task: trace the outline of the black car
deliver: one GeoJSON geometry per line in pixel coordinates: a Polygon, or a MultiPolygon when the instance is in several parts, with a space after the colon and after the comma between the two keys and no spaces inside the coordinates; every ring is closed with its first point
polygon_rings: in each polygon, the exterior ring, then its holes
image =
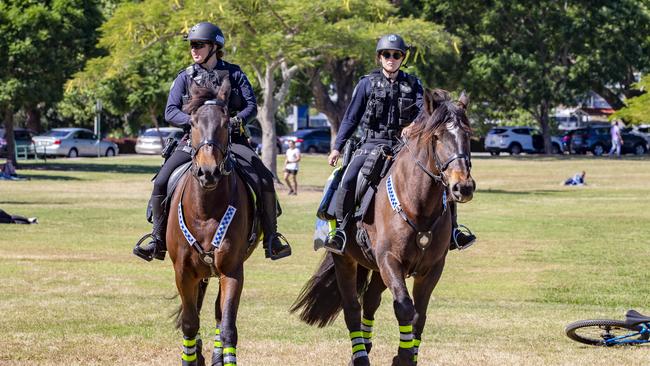
{"type": "MultiPolygon", "coordinates": [[[[247,128],[250,139],[251,147],[258,153],[256,154],[261,154],[262,148],[262,129],[255,125],[249,125],[245,128],[247,128]]],[[[276,137],[276,144],[277,152],[280,153],[282,152],[282,148],[281,144],[280,139],[276,137]]]]}
{"type": "MultiPolygon", "coordinates": [[[[611,143],[610,126],[605,125],[601,126],[591,126],[574,130],[566,134],[564,139],[565,143],[569,145],[569,151],[572,153],[583,154],[587,152],[591,152],[596,156],[600,156],[609,152],[612,145],[611,143]]],[[[626,154],[631,153],[637,155],[644,155],[648,150],[648,146],[646,140],[641,137],[622,131],[621,135],[623,139],[623,145],[621,150],[621,154],[626,154]]]]}
{"type": "MultiPolygon", "coordinates": [[[[34,143],[32,139],[33,135],[31,131],[27,129],[21,128],[14,128],[14,138],[16,149],[18,155],[34,155],[34,143]]],[[[0,128],[0,157],[8,157],[7,142],[7,138],[5,130],[6,129],[0,128]]]]}
{"type": "Polygon", "coordinates": [[[300,129],[288,135],[280,137],[282,144],[282,151],[286,151],[288,147],[288,141],[293,140],[300,151],[311,153],[327,153],[330,151],[331,141],[331,132],[330,128],[314,128],[310,129],[300,129]]]}

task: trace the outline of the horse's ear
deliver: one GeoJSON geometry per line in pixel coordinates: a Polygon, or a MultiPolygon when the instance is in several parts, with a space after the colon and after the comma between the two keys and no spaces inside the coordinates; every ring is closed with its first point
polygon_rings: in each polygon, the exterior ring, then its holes
{"type": "Polygon", "coordinates": [[[229,97],[231,90],[231,84],[230,79],[228,74],[226,74],[223,78],[223,79],[217,93],[217,99],[221,100],[227,103],[229,99],[229,97]]]}
{"type": "Polygon", "coordinates": [[[458,102],[461,108],[466,109],[469,105],[470,99],[469,97],[463,89],[459,98],[458,102]]]}
{"type": "MultiPolygon", "coordinates": [[[[196,95],[198,88],[199,90],[199,85],[192,80],[190,83],[189,89],[189,93],[190,99],[191,100],[194,95],[196,95]]],[[[191,103],[185,103],[182,109],[186,114],[191,114],[190,111],[190,107],[191,103]]]]}
{"type": "Polygon", "coordinates": [[[427,89],[424,96],[425,101],[424,106],[425,111],[428,115],[432,115],[434,112],[444,101],[448,100],[448,93],[441,89],[432,89],[434,90],[427,89]]]}

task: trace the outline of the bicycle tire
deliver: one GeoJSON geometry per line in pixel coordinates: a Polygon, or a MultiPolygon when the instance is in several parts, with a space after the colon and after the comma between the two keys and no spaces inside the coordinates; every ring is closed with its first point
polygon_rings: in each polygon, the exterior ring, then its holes
{"type": "Polygon", "coordinates": [[[566,335],[573,340],[585,344],[599,346],[606,346],[605,340],[610,337],[614,337],[626,334],[630,332],[637,332],[641,330],[641,327],[637,325],[629,325],[624,322],[625,321],[605,319],[595,319],[591,320],[583,320],[574,322],[566,326],[565,331],[566,335]],[[598,331],[601,335],[596,335],[598,331]],[[590,331],[592,335],[589,335],[590,331]]]}

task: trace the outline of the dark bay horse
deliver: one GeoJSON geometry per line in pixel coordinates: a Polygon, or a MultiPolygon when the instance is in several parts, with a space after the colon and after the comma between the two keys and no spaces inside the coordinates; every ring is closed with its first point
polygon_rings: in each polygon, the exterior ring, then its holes
{"type": "Polygon", "coordinates": [[[291,312],[300,311],[300,319],[311,325],[325,326],[332,323],[342,308],[352,344],[351,366],[370,365],[368,354],[372,346],[372,331],[374,315],[380,304],[382,292],[388,287],[393,297],[394,312],[399,324],[400,344],[392,365],[416,365],[418,352],[426,319],[426,312],[431,294],[441,276],[449,246],[452,227],[448,201],[465,202],[471,200],[476,185],[470,174],[470,128],[466,113],[469,98],[463,93],[457,102],[452,101],[447,92],[440,90],[426,90],[424,110],[405,133],[405,143],[389,172],[380,184],[374,200],[365,219],[356,226],[366,230],[371,243],[372,255],[365,254],[356,242],[353,227],[347,235],[349,243],[343,255],[326,254],[318,270],[307,283],[292,307],[291,312]],[[413,298],[409,295],[405,281],[406,276],[414,277],[413,298]]]}
{"type": "Polygon", "coordinates": [[[244,280],[243,262],[249,257],[256,245],[249,245],[249,236],[253,221],[254,208],[249,200],[244,181],[231,168],[230,153],[228,101],[231,87],[227,76],[219,89],[215,90],[194,85],[190,88],[191,100],[184,110],[191,115],[192,132],[191,137],[193,151],[191,169],[182,177],[172,198],[166,237],[167,248],[174,266],[177,287],[181,298],[181,306],[177,318],[177,325],[184,334],[182,361],[183,366],[201,366],[206,364],[201,352],[202,344],[199,334],[199,314],[207,286],[207,279],[213,276],[218,277],[220,289],[215,303],[216,325],[212,365],[236,365],[237,330],[236,325],[237,313],[244,280]]]}

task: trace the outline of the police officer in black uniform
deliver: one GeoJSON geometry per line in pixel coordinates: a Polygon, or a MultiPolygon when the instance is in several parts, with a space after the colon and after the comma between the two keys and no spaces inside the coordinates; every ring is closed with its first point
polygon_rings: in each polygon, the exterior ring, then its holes
{"type": "Polygon", "coordinates": [[[195,63],[179,73],[172,85],[165,110],[165,118],[170,124],[184,129],[186,133],[179,146],[164,164],[155,178],[151,199],[153,218],[153,230],[150,235],[152,240],[144,245],[136,245],[132,251],[135,255],[150,262],[153,258],[164,260],[166,249],[165,238],[167,215],[163,202],[166,195],[167,183],[172,172],[181,165],[191,160],[191,145],[189,141],[189,135],[191,117],[182,110],[183,105],[188,104],[190,84],[194,82],[204,87],[218,87],[222,78],[229,76],[232,88],[228,108],[231,113],[231,149],[236,161],[240,164],[253,185],[261,187],[261,198],[264,211],[261,219],[266,257],[274,260],[289,256],[291,252],[290,245],[280,242],[281,235],[277,233],[277,205],[272,173],[265,167],[259,158],[249,146],[243,126],[256,116],[257,108],[255,96],[249,81],[240,67],[222,60],[225,38],[220,28],[210,22],[201,22],[191,28],[186,38],[190,43],[192,57],[195,63]]]}
{"type": "MultiPolygon", "coordinates": [[[[419,80],[414,76],[401,71],[400,68],[408,50],[406,43],[399,35],[391,34],[381,37],[376,46],[376,58],[382,69],[376,70],[360,79],[339,129],[334,148],[328,158],[329,165],[335,166],[340,156],[340,151],[361,122],[362,128],[362,144],[349,163],[341,181],[336,203],[336,216],[339,223],[337,234],[329,237],[325,244],[326,249],[340,255],[344,248],[345,236],[341,234],[352,221],[348,216],[353,215],[355,207],[355,192],[357,176],[368,154],[379,144],[384,144],[392,147],[396,145],[403,129],[417,117],[423,107],[423,89],[419,80]]],[[[467,241],[466,246],[476,239],[454,229],[451,249],[456,247],[454,241],[467,241]]],[[[454,228],[457,227],[454,213],[453,218],[454,228]]]]}

